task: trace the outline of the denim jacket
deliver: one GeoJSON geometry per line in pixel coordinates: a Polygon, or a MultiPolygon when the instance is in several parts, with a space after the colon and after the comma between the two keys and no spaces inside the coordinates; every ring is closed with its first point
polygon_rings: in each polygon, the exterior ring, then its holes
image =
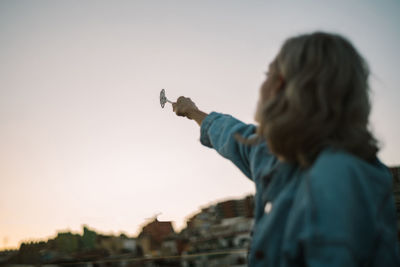
{"type": "Polygon", "coordinates": [[[242,123],[231,116],[213,112],[202,121],[200,142],[204,145],[214,149],[221,155],[230,160],[249,178],[254,182],[256,187],[253,237],[249,255],[249,266],[266,266],[279,267],[300,266],[323,267],[336,266],[400,266],[399,248],[397,239],[396,216],[392,191],[392,177],[387,168],[378,159],[372,164],[343,151],[328,149],[321,152],[310,168],[303,169],[296,165],[278,161],[270,152],[265,142],[254,145],[246,145],[236,140],[235,133],[245,138],[255,137],[255,126],[242,123]]]}

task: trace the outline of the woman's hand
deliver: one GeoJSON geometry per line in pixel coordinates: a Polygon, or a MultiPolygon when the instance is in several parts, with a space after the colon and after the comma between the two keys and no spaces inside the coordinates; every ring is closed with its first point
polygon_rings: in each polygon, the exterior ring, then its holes
{"type": "Polygon", "coordinates": [[[180,97],[179,97],[175,103],[172,103],[173,111],[177,114],[175,115],[186,117],[189,119],[194,120],[195,120],[200,126],[203,120],[208,114],[205,113],[199,110],[193,101],[189,98],[187,98],[182,96],[180,97]]]}
{"type": "Polygon", "coordinates": [[[191,115],[196,111],[199,110],[193,101],[189,98],[187,98],[182,96],[178,98],[176,102],[172,104],[173,110],[176,114],[176,115],[186,117],[189,119],[193,119],[191,115]]]}

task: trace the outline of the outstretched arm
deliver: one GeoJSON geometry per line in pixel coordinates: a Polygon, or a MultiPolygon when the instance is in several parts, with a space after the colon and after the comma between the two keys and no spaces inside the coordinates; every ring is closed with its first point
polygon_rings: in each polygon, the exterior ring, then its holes
{"type": "Polygon", "coordinates": [[[266,169],[270,168],[275,161],[275,157],[270,154],[264,142],[254,145],[249,145],[238,141],[237,135],[245,139],[256,137],[255,131],[257,126],[246,124],[232,117],[232,116],[214,112],[208,114],[199,110],[196,105],[192,102],[190,98],[183,97],[179,97],[176,103],[173,103],[173,109],[176,114],[196,121],[201,127],[201,133],[200,140],[202,144],[208,147],[213,148],[222,156],[230,160],[248,177],[253,180],[262,175],[266,169]]]}

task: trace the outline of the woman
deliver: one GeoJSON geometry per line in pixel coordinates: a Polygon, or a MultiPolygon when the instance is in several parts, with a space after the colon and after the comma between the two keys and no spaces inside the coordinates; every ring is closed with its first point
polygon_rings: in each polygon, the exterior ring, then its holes
{"type": "Polygon", "coordinates": [[[201,127],[201,143],[214,149],[223,156],[231,160],[247,176],[255,182],[256,187],[253,237],[249,257],[249,266],[400,266],[398,245],[396,237],[396,217],[392,192],[392,178],[387,168],[377,159],[378,145],[368,128],[368,120],[370,109],[368,79],[369,71],[366,63],[349,41],[338,35],[317,32],[288,39],[269,67],[266,80],[261,87],[259,100],[255,117],[258,126],[244,124],[230,116],[214,112],[207,114],[199,110],[189,98],[181,97],[172,106],[176,114],[196,121],[201,127]]]}

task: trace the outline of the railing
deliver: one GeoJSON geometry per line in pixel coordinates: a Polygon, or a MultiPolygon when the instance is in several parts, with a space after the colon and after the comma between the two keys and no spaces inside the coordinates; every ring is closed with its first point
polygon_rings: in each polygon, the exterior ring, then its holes
{"type": "Polygon", "coordinates": [[[179,255],[167,256],[163,256],[127,257],[109,258],[97,260],[83,260],[79,261],[57,262],[50,264],[40,264],[44,267],[67,266],[83,266],[87,267],[100,266],[109,266],[126,267],[130,266],[134,267],[139,266],[177,266],[188,267],[194,266],[199,267],[208,266],[206,267],[215,266],[246,266],[247,249],[230,249],[226,250],[213,251],[179,255]]]}
{"type": "MultiPolygon", "coordinates": [[[[201,252],[192,254],[188,254],[168,256],[146,256],[142,257],[120,256],[117,258],[108,258],[96,260],[73,260],[62,262],[58,262],[42,264],[36,264],[31,266],[53,267],[58,266],[80,266],[84,267],[105,266],[128,267],[145,266],[180,266],[185,267],[194,266],[198,267],[207,266],[246,266],[247,249],[228,249],[224,250],[201,252]]],[[[17,264],[12,266],[18,266],[17,264]]],[[[23,266],[29,266],[28,264],[23,266]]]]}

